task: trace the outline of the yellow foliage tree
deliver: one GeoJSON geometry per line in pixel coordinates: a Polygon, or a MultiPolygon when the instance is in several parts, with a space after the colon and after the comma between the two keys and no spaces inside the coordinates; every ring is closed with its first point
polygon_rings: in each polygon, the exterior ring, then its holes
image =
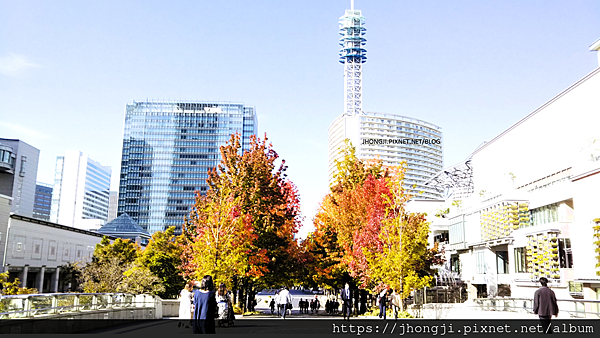
{"type": "Polygon", "coordinates": [[[371,278],[373,282],[390,287],[398,293],[402,299],[407,298],[413,290],[419,289],[430,285],[433,278],[430,270],[431,262],[431,251],[427,247],[430,223],[425,220],[425,215],[421,213],[410,213],[405,210],[406,203],[411,197],[404,189],[401,184],[404,176],[404,169],[398,169],[391,175],[390,184],[393,195],[390,199],[387,195],[386,217],[382,222],[381,230],[379,237],[383,244],[381,252],[374,252],[364,251],[371,271],[371,278]]]}
{"type": "Polygon", "coordinates": [[[218,189],[210,189],[206,196],[197,195],[196,203],[184,225],[184,236],[188,238],[187,245],[183,247],[184,264],[183,269],[186,276],[191,279],[200,280],[206,275],[212,275],[216,285],[222,282],[229,284],[234,275],[246,275],[248,266],[248,255],[249,248],[254,237],[248,217],[240,213],[238,200],[233,197],[228,186],[223,186],[218,189]]]}

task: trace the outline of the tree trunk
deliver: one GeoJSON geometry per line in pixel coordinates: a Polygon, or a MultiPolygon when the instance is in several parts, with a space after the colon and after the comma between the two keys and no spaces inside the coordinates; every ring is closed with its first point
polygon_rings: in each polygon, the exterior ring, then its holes
{"type": "Polygon", "coordinates": [[[400,300],[400,312],[404,312],[404,306],[405,298],[403,297],[401,297],[405,295],[403,293],[403,288],[402,279],[400,282],[400,289],[399,287],[400,293],[399,292],[400,300]],[[402,296],[400,296],[401,294],[402,296]]]}
{"type": "Polygon", "coordinates": [[[239,302],[241,303],[242,311],[243,312],[247,312],[246,301],[246,295],[247,281],[244,279],[241,286],[240,291],[240,295],[239,302]]]}
{"type": "Polygon", "coordinates": [[[250,285],[247,291],[247,307],[250,312],[254,311],[253,300],[254,296],[253,293],[252,288],[250,285]]]}
{"type": "Polygon", "coordinates": [[[232,289],[233,297],[233,301],[232,299],[233,304],[237,304],[238,294],[237,296],[238,288],[238,281],[237,276],[234,276],[233,279],[232,283],[233,285],[232,289]]]}

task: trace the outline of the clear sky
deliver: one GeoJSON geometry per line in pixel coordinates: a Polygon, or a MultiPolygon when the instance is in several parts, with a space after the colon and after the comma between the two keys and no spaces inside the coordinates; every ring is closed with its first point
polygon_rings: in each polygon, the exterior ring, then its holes
{"type": "MultiPolygon", "coordinates": [[[[266,132],[274,148],[289,165],[288,176],[299,188],[305,224],[301,237],[309,230],[318,204],[327,191],[327,146],[328,126],[343,110],[343,67],[338,60],[338,20],[350,6],[350,0],[315,0],[293,1],[270,0],[168,1],[54,1],[0,0],[0,137],[20,139],[41,150],[37,181],[52,183],[56,157],[73,148],[114,169],[112,189],[117,190],[126,103],[149,99],[228,101],[256,106],[261,137],[266,132]]],[[[363,70],[363,110],[415,117],[443,127],[445,167],[465,159],[482,142],[491,139],[597,67],[597,55],[588,48],[600,35],[600,0],[447,0],[443,1],[355,0],[355,6],[366,18],[368,59],[363,70]]]]}

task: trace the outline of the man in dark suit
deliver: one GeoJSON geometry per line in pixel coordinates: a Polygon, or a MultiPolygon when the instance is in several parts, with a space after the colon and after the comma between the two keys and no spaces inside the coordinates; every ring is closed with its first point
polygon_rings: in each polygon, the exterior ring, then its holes
{"type": "Polygon", "coordinates": [[[344,318],[344,320],[349,320],[352,308],[352,293],[349,287],[349,283],[345,283],[345,288],[341,291],[340,295],[343,303],[342,304],[342,311],[344,318]]]}
{"type": "Polygon", "coordinates": [[[551,319],[552,315],[557,316],[559,311],[555,294],[551,289],[547,287],[548,280],[544,277],[543,277],[538,280],[542,286],[535,292],[534,297],[534,302],[533,309],[534,313],[539,315],[540,321],[542,326],[545,333],[552,333],[551,323],[551,319]]]}

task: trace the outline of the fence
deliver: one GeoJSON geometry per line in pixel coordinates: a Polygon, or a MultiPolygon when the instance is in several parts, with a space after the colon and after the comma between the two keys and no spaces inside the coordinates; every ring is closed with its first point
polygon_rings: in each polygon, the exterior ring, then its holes
{"type": "Polygon", "coordinates": [[[90,312],[104,310],[113,310],[131,308],[156,308],[156,300],[154,296],[148,295],[136,295],[124,293],[55,293],[53,294],[35,294],[0,296],[0,319],[9,319],[28,318],[57,315],[68,313],[75,313],[90,312]]]}
{"type": "MultiPolygon", "coordinates": [[[[533,299],[525,298],[479,298],[473,300],[473,307],[480,310],[487,311],[501,311],[516,312],[533,313],[533,299]]],[[[574,318],[600,319],[600,300],[557,299],[557,303],[559,308],[559,313],[565,313],[574,318]]]]}
{"type": "Polygon", "coordinates": [[[418,305],[434,303],[461,303],[467,300],[467,294],[465,290],[459,287],[452,288],[444,287],[438,287],[431,289],[427,288],[425,293],[423,289],[417,290],[413,293],[412,297],[409,298],[406,303],[409,304],[414,304],[418,305]],[[426,294],[426,299],[424,295],[426,294]]]}

